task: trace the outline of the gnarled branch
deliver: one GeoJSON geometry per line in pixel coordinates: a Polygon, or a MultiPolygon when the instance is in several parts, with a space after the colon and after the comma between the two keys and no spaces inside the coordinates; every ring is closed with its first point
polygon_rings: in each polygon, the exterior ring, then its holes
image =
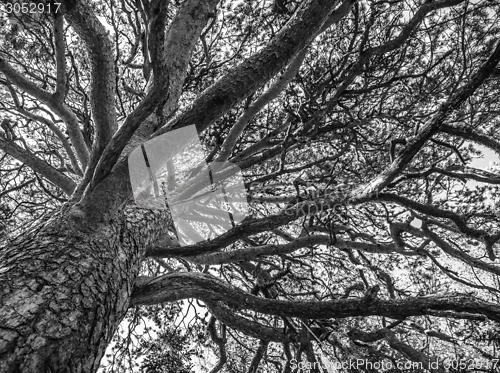
{"type": "Polygon", "coordinates": [[[132,295],[131,306],[153,304],[175,301],[183,299],[194,298],[206,301],[222,301],[237,309],[246,309],[265,314],[276,315],[284,317],[315,318],[342,318],[358,316],[383,316],[398,319],[414,316],[426,315],[430,310],[439,311],[453,311],[484,315],[492,320],[500,323],[500,306],[495,304],[478,300],[468,294],[442,294],[401,299],[395,299],[387,300],[379,298],[368,299],[364,297],[355,299],[340,299],[320,302],[312,301],[293,301],[273,299],[266,299],[251,295],[215,277],[200,273],[176,273],[153,278],[148,282],[135,288],[132,295]]]}
{"type": "Polygon", "coordinates": [[[11,141],[0,135],[0,148],[7,153],[25,164],[33,170],[41,175],[55,185],[63,190],[66,195],[71,195],[76,185],[70,178],[54,168],[46,162],[38,158],[34,154],[11,141]]]}

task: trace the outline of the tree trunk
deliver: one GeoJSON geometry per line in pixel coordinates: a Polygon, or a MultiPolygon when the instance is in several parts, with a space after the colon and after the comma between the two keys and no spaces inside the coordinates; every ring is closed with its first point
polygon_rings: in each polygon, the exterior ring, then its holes
{"type": "Polygon", "coordinates": [[[126,313],[134,281],[138,273],[145,246],[154,234],[143,234],[146,225],[152,227],[151,220],[136,218],[135,223],[125,222],[124,215],[98,231],[82,232],[74,229],[66,209],[46,224],[13,241],[6,247],[0,248],[0,372],[97,372],[101,358],[118,325],[126,313]],[[136,235],[137,229],[141,229],[141,235],[136,235]]]}

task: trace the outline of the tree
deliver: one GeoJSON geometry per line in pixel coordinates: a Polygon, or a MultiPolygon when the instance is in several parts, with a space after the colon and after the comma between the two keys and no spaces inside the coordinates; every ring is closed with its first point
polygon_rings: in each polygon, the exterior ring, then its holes
{"type": "MultiPolygon", "coordinates": [[[[500,267],[496,264],[500,237],[498,206],[499,164],[479,168],[475,162],[482,153],[500,154],[498,110],[500,50],[497,1],[441,0],[383,1],[255,1],[67,0],[57,3],[44,0],[2,5],[0,52],[1,245],[0,252],[0,372],[97,372],[102,361],[102,371],[120,371],[126,364],[107,365],[102,358],[110,342],[130,360],[142,358],[141,371],[190,370],[190,357],[212,349],[205,371],[292,372],[308,366],[311,372],[320,372],[320,366],[358,360],[357,366],[341,365],[342,371],[373,372],[378,361],[396,372],[429,368],[432,372],[498,370],[500,267]],[[135,203],[127,159],[143,143],[194,124],[209,162],[230,162],[242,169],[249,206],[249,216],[227,231],[189,245],[179,246],[170,210],[141,207],[135,203]],[[154,337],[141,336],[140,348],[130,348],[139,319],[162,330],[154,337]],[[125,334],[117,332],[122,322],[130,326],[125,334]]],[[[200,223],[212,217],[199,215],[200,223]]]]}

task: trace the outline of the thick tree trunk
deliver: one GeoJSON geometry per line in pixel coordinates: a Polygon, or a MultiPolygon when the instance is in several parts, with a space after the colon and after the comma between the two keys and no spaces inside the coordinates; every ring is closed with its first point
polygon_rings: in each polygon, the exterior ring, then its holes
{"type": "Polygon", "coordinates": [[[156,222],[146,219],[138,219],[132,224],[123,219],[115,220],[106,227],[94,232],[83,232],[75,230],[64,211],[47,224],[14,241],[6,247],[0,248],[0,372],[95,372],[107,346],[127,310],[134,280],[138,273],[145,246],[154,234],[137,235],[138,229],[145,231],[145,225],[152,227],[156,222]]]}

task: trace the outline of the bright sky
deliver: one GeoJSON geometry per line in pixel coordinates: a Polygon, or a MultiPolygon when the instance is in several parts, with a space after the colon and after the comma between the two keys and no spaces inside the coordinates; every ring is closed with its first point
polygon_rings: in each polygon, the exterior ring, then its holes
{"type": "Polygon", "coordinates": [[[499,162],[500,160],[499,156],[497,153],[490,149],[483,147],[478,146],[476,145],[482,152],[484,157],[475,159],[470,163],[471,168],[472,167],[487,170],[491,165],[492,167],[493,162],[499,162]]]}
{"type": "MultiPolygon", "coordinates": [[[[470,162],[469,166],[473,167],[478,169],[487,170],[496,162],[500,162],[500,158],[498,154],[494,151],[490,149],[476,144],[475,146],[483,153],[483,157],[474,159],[470,162]]],[[[469,180],[466,185],[467,187],[471,189],[476,186],[482,184],[482,183],[473,180],[469,180]]]]}

